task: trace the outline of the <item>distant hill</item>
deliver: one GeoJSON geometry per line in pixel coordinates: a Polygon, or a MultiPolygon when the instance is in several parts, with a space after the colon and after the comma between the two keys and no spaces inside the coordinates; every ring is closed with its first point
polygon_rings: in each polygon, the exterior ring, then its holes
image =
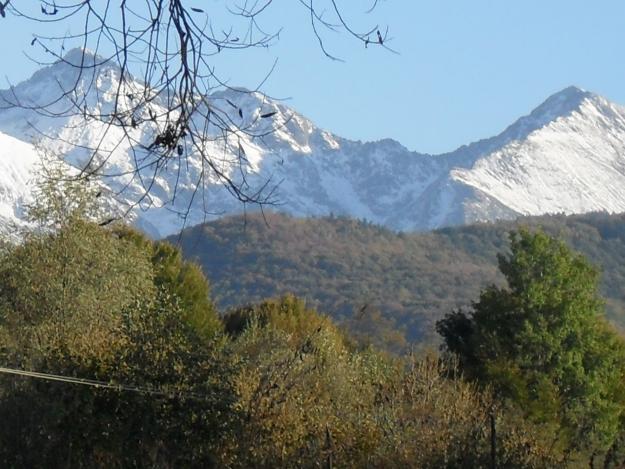
{"type": "Polygon", "coordinates": [[[433,326],[436,320],[454,308],[470,306],[484,286],[493,283],[500,284],[504,281],[497,268],[496,254],[507,250],[507,233],[515,226],[541,227],[549,233],[561,237],[573,248],[583,253],[603,272],[602,291],[606,298],[609,318],[620,328],[625,329],[625,216],[593,213],[588,215],[532,217],[515,222],[501,222],[443,229],[427,233],[397,233],[372,224],[341,217],[299,219],[277,214],[268,214],[266,220],[256,215],[226,218],[190,228],[169,240],[180,244],[186,257],[196,259],[211,280],[215,297],[222,308],[254,302],[263,298],[291,292],[307,299],[310,304],[342,321],[358,334],[399,347],[403,340],[431,344],[437,341],[433,326]]]}

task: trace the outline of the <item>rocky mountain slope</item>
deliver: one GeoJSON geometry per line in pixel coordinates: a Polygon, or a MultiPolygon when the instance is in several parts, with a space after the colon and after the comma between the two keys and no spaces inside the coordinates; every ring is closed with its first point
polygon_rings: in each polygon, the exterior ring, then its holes
{"type": "MultiPolygon", "coordinates": [[[[271,199],[277,203],[274,209],[298,216],[320,216],[332,213],[368,220],[397,230],[426,230],[446,226],[548,213],[625,212],[625,109],[593,93],[570,87],[552,96],[527,116],[521,118],[496,137],[477,142],[440,156],[411,152],[393,139],[374,142],[349,141],[320,128],[282,103],[255,93],[232,90],[215,93],[208,100],[231,113],[232,120],[259,132],[274,125],[278,130],[261,138],[243,137],[240,142],[249,163],[241,171],[236,167],[237,155],[217,141],[208,141],[212,152],[223,164],[222,169],[238,182],[244,177],[252,192],[265,186],[276,189],[271,199]],[[274,113],[270,119],[258,119],[260,113],[274,113]]],[[[108,129],[96,120],[85,121],[81,113],[72,108],[72,98],[87,93],[84,103],[91,112],[105,112],[111,105],[111,93],[118,84],[118,71],[110,65],[97,66],[93,76],[86,75],[73,90],[78,68],[60,62],[38,71],[28,80],[0,93],[5,102],[20,102],[20,108],[0,104],[0,165],[9,167],[0,180],[1,223],[19,220],[23,201],[28,199],[27,183],[36,159],[34,145],[62,155],[74,166],[83,166],[93,154],[87,147],[97,147],[111,153],[105,169],[110,176],[103,181],[122,208],[127,207],[136,223],[155,237],[168,236],[186,226],[255,208],[238,203],[215,179],[208,178],[208,187],[199,196],[193,191],[206,166],[193,154],[181,168],[176,162],[156,168],[141,169],[141,179],[134,174],[138,149],[123,138],[121,129],[108,129]],[[40,113],[37,106],[53,101],[65,91],[67,95],[40,113]],[[141,199],[146,177],[150,182],[150,197],[141,199]]],[[[133,141],[147,145],[154,137],[155,128],[131,129],[133,141]]],[[[80,54],[71,50],[65,60],[76,63],[80,54]]]]}

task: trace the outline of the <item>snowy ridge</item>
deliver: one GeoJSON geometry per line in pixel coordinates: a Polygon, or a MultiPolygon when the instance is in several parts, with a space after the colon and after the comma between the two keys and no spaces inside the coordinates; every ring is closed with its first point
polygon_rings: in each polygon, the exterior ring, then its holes
{"type": "Polygon", "coordinates": [[[625,109],[610,103],[601,97],[586,94],[567,115],[554,115],[543,127],[530,133],[523,139],[514,141],[480,159],[469,169],[453,169],[450,174],[452,179],[479,190],[491,198],[499,201],[514,211],[524,215],[535,215],[545,213],[582,213],[590,211],[603,210],[610,212],[625,212],[625,109]]]}
{"type": "MultiPolygon", "coordinates": [[[[399,230],[423,230],[458,224],[556,212],[579,213],[599,210],[625,212],[625,108],[572,86],[548,98],[544,103],[497,135],[439,156],[412,152],[391,139],[365,143],[347,140],[315,126],[312,122],[283,104],[258,94],[234,90],[218,92],[210,96],[212,104],[232,113],[232,120],[262,131],[264,126],[278,125],[276,131],[261,138],[242,137],[241,143],[249,163],[243,170],[252,191],[268,182],[280,183],[274,197],[280,203],[273,208],[299,216],[319,216],[334,213],[365,219],[399,230]],[[260,113],[277,112],[271,119],[258,119],[260,113]],[[228,104],[229,100],[242,110],[242,117],[228,104]]],[[[134,168],[133,148],[125,141],[119,146],[122,129],[112,129],[100,143],[104,130],[102,124],[93,120],[86,122],[71,109],[70,100],[61,100],[53,106],[62,117],[47,116],[28,109],[3,106],[0,102],[0,225],[17,220],[32,188],[29,184],[37,159],[32,143],[65,155],[69,164],[82,165],[91,155],[70,143],[92,146],[98,141],[104,148],[115,148],[107,165],[109,172],[123,175],[104,180],[120,207],[130,207],[143,191],[138,182],[129,175],[134,168]]],[[[149,197],[133,210],[130,218],[156,238],[176,233],[183,225],[180,213],[189,210],[187,226],[227,214],[241,213],[245,208],[214,180],[199,198],[192,193],[203,166],[199,158],[192,156],[177,180],[178,169],[175,163],[150,176],[155,181],[149,197]],[[173,204],[174,187],[179,188],[173,204]]],[[[63,63],[55,63],[9,91],[0,91],[0,96],[27,106],[50,101],[63,92],[71,92],[79,69],[63,63]]],[[[98,85],[85,99],[89,109],[105,112],[110,103],[110,90],[117,85],[118,74],[114,66],[102,65],[94,77],[85,76],[79,87],[87,90],[90,78],[98,85]]],[[[224,154],[222,170],[237,180],[236,154],[224,154]]],[[[155,128],[132,129],[134,140],[145,143],[153,141],[155,128]]],[[[222,142],[208,142],[215,154],[223,154],[222,142]]],[[[75,64],[81,54],[71,51],[66,59],[75,64]]]]}
{"type": "Polygon", "coordinates": [[[19,224],[24,214],[24,206],[32,201],[31,195],[32,179],[39,157],[31,145],[4,134],[0,132],[0,233],[9,234],[12,227],[19,224]]]}

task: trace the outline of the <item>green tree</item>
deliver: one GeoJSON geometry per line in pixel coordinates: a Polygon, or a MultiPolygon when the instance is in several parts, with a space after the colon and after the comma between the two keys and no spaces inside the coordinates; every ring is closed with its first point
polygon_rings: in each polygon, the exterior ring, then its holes
{"type": "Polygon", "coordinates": [[[605,321],[602,302],[597,291],[599,273],[582,256],[571,251],[564,243],[541,232],[531,233],[525,230],[510,233],[511,253],[507,256],[499,255],[499,266],[508,283],[508,288],[488,287],[483,291],[469,314],[458,310],[437,323],[437,330],[443,337],[448,350],[458,355],[467,376],[485,384],[492,385],[499,395],[519,404],[531,421],[540,424],[540,428],[553,439],[554,446],[565,457],[606,449],[616,436],[623,408],[622,389],[625,352],[623,342],[605,321]]]}
{"type": "Polygon", "coordinates": [[[106,359],[85,360],[80,356],[67,354],[63,346],[32,347],[28,350],[12,347],[10,342],[2,340],[0,356],[1,362],[14,361],[26,353],[29,362],[36,358],[36,370],[58,375],[94,379],[114,385],[125,385],[124,389],[98,388],[75,384],[2,375],[0,379],[0,417],[4,423],[0,431],[0,464],[4,467],[212,467],[217,438],[223,438],[227,431],[229,399],[228,370],[219,367],[219,342],[208,346],[192,327],[181,320],[181,313],[175,298],[160,294],[153,299],[132,305],[123,311],[119,319],[119,334],[122,339],[113,344],[106,359]]]}
{"type": "Polygon", "coordinates": [[[152,263],[154,285],[159,289],[178,298],[183,319],[193,327],[203,336],[208,339],[222,330],[222,324],[215,306],[211,298],[211,292],[209,283],[198,264],[190,261],[184,260],[180,249],[166,241],[152,241],[143,234],[136,230],[127,226],[122,225],[115,227],[114,231],[121,239],[130,241],[136,246],[143,250],[152,263]]]}
{"type": "Polygon", "coordinates": [[[0,431],[0,465],[7,467],[133,467],[210,466],[217,436],[224,437],[230,399],[228,369],[219,369],[222,340],[215,334],[220,323],[209,297],[208,283],[199,270],[182,260],[178,250],[167,244],[158,244],[125,227],[105,228],[90,220],[97,217],[97,196],[77,180],[55,185],[45,178],[29,213],[34,230],[24,233],[20,244],[5,243],[0,254],[0,364],[7,367],[99,381],[138,389],[110,389],[0,375],[0,418],[5,424],[0,431]],[[213,332],[207,341],[208,324],[213,332]]]}
{"type": "Polygon", "coordinates": [[[7,334],[17,340],[25,352],[37,348],[63,348],[67,354],[87,360],[91,358],[101,360],[114,348],[114,342],[121,340],[119,333],[121,312],[132,304],[154,297],[156,291],[152,266],[148,257],[132,243],[121,238],[96,222],[102,214],[97,188],[87,182],[68,179],[66,175],[67,169],[63,162],[48,155],[39,173],[34,200],[27,208],[29,227],[21,233],[21,242],[16,244],[5,243],[0,254],[0,325],[7,334]]]}
{"type": "Polygon", "coordinates": [[[28,237],[22,244],[7,247],[0,257],[0,320],[2,327],[27,350],[34,346],[43,347],[45,341],[49,347],[64,347],[68,353],[85,358],[107,354],[119,337],[120,314],[126,308],[140,299],[151,298],[155,292],[150,261],[141,251],[129,243],[115,238],[110,232],[90,222],[75,219],[55,232],[28,237]]]}

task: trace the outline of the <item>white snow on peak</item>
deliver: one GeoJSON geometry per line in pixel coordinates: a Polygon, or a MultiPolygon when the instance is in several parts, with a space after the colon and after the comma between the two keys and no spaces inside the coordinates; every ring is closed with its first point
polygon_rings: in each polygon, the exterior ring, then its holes
{"type": "MultiPolygon", "coordinates": [[[[445,155],[430,155],[411,152],[397,142],[388,139],[372,142],[349,141],[320,128],[281,102],[244,89],[226,89],[205,98],[233,122],[260,133],[275,126],[276,130],[257,139],[241,134],[236,144],[225,149],[220,142],[207,141],[211,154],[220,156],[214,162],[236,182],[248,184],[251,191],[279,184],[274,194],[275,209],[299,216],[339,214],[362,218],[400,230],[422,230],[477,221],[556,212],[579,213],[595,210],[625,211],[625,109],[595,94],[571,86],[552,96],[528,115],[520,118],[497,136],[467,145],[445,155]],[[240,171],[236,166],[239,144],[248,162],[240,171]]],[[[92,120],[86,122],[74,112],[63,113],[72,104],[64,98],[54,105],[62,117],[43,116],[34,110],[1,104],[18,98],[21,104],[51,103],[76,80],[83,52],[72,49],[63,60],[35,73],[30,79],[0,94],[0,227],[18,219],[33,187],[28,183],[38,157],[31,143],[62,152],[70,164],[83,165],[90,154],[64,141],[92,147],[105,134],[102,123],[92,120]]],[[[175,161],[154,174],[149,198],[142,201],[131,216],[138,225],[155,237],[175,234],[180,228],[246,209],[213,176],[200,194],[193,192],[205,168],[199,156],[191,155],[180,169],[175,161]],[[190,207],[186,221],[180,217],[190,207]]],[[[85,100],[91,110],[107,111],[107,91],[116,87],[119,71],[88,52],[85,59],[98,64],[93,70],[98,92],[90,91],[85,100]]],[[[122,129],[112,129],[101,143],[102,148],[116,148],[106,166],[112,174],[129,174],[136,164],[129,143],[122,138],[122,129]]],[[[142,186],[129,175],[102,181],[114,193],[124,187],[116,202],[121,207],[128,207],[142,195],[142,186]]],[[[133,138],[146,144],[154,139],[154,128],[132,129],[133,138]]],[[[77,94],[89,89],[88,84],[79,80],[77,94]]],[[[130,84],[141,89],[140,82],[130,84]]]]}
{"type": "Polygon", "coordinates": [[[25,204],[32,202],[32,179],[40,158],[33,146],[0,132],[0,233],[9,234],[13,226],[19,226],[25,214],[25,204]]]}
{"type": "Polygon", "coordinates": [[[480,159],[469,169],[456,169],[451,172],[452,179],[461,182],[477,189],[521,214],[564,213],[582,213],[595,210],[614,212],[625,211],[625,108],[616,106],[597,96],[574,89],[567,89],[554,100],[553,105],[536,114],[546,123],[543,127],[533,131],[523,139],[512,142],[480,159]],[[554,109],[561,113],[555,114],[554,109]]]}

